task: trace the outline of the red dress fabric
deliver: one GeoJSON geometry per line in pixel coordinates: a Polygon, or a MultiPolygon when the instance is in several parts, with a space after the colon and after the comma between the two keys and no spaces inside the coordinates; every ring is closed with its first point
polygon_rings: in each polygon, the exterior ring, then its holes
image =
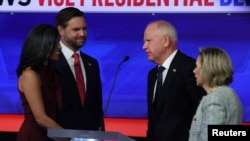
{"type": "MultiPolygon", "coordinates": [[[[45,110],[48,116],[55,120],[56,118],[56,114],[57,108],[61,106],[61,98],[59,86],[59,80],[58,76],[54,70],[49,67],[45,67],[41,70],[40,75],[41,84],[42,96],[45,110]]],[[[17,137],[17,141],[52,141],[51,139],[47,137],[47,129],[37,124],[33,114],[25,96],[24,93],[23,93],[19,91],[22,104],[24,111],[24,116],[25,118],[22,124],[17,137]]]]}

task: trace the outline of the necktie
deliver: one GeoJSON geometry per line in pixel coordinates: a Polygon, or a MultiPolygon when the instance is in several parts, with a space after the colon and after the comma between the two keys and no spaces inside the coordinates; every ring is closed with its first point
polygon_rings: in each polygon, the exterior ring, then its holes
{"type": "Polygon", "coordinates": [[[157,83],[156,87],[155,96],[154,103],[156,109],[157,107],[157,103],[159,100],[159,98],[162,92],[162,72],[163,72],[165,68],[161,66],[159,67],[158,68],[157,79],[157,83]]]}
{"type": "Polygon", "coordinates": [[[82,105],[83,105],[85,97],[85,87],[84,80],[81,67],[79,57],[80,56],[76,53],[73,54],[74,61],[74,65],[75,73],[76,81],[79,93],[81,100],[82,105]]]}

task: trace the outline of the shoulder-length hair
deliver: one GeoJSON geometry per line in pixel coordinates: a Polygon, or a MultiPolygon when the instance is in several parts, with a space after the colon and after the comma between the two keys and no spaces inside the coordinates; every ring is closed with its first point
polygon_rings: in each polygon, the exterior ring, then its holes
{"type": "Polygon", "coordinates": [[[59,34],[56,28],[53,26],[49,24],[40,24],[32,29],[28,34],[24,42],[21,53],[19,61],[19,64],[16,71],[18,77],[21,75],[23,70],[29,67],[34,70],[34,71],[39,72],[44,65],[44,62],[50,58],[58,43],[59,39],[59,34]]]}
{"type": "Polygon", "coordinates": [[[212,87],[217,86],[226,85],[230,84],[233,80],[233,69],[232,65],[231,60],[228,55],[223,49],[216,47],[210,47],[208,48],[200,48],[199,51],[199,55],[201,59],[201,76],[204,81],[210,86],[212,87]]]}

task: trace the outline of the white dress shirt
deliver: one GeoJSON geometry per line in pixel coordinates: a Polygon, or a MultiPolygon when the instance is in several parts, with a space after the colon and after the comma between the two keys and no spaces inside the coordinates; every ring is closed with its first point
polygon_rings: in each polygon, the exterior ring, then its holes
{"type": "MultiPolygon", "coordinates": [[[[74,67],[74,58],[71,56],[75,53],[67,47],[60,41],[60,44],[62,48],[61,50],[69,65],[72,72],[74,76],[75,77],[76,77],[74,67]]],[[[85,91],[86,89],[86,74],[83,61],[81,60],[83,59],[79,59],[80,61],[82,71],[84,79],[85,85],[85,91]]],[[[79,57],[81,57],[80,52],[80,51],[79,49],[76,53],[80,54],[79,55],[79,57]]]]}

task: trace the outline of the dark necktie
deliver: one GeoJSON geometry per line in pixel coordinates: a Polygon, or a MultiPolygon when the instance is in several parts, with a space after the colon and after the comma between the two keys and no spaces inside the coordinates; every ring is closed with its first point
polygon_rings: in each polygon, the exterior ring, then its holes
{"type": "Polygon", "coordinates": [[[79,57],[80,56],[76,53],[73,54],[74,62],[74,66],[76,78],[76,81],[79,93],[81,100],[82,105],[83,105],[85,97],[85,87],[84,80],[83,76],[80,62],[79,57]]]}
{"type": "Polygon", "coordinates": [[[162,92],[162,77],[163,79],[162,72],[163,72],[165,68],[161,66],[159,68],[158,66],[157,79],[157,83],[156,87],[155,94],[154,104],[156,109],[157,109],[157,103],[159,100],[159,98],[162,92]]]}

